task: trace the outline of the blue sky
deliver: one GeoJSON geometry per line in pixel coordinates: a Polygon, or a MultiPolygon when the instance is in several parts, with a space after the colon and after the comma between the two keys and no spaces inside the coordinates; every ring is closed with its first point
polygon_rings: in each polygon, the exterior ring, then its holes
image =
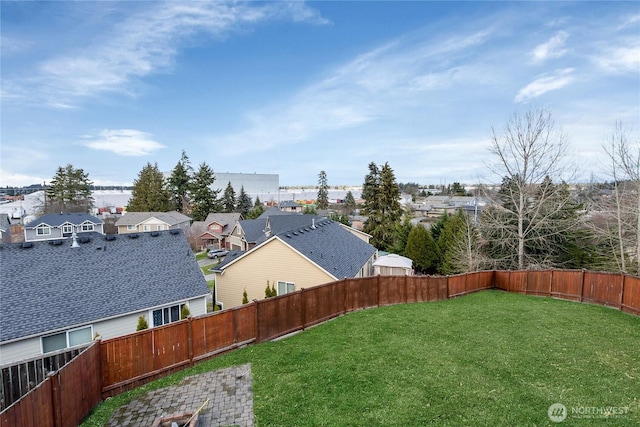
{"type": "Polygon", "coordinates": [[[319,171],[326,171],[330,185],[360,185],[371,161],[390,164],[399,182],[474,184],[482,179],[485,163],[492,161],[488,149],[492,126],[500,130],[511,115],[533,108],[548,108],[569,139],[572,158],[579,162],[585,180],[600,173],[604,142],[619,120],[636,136],[640,127],[640,2],[432,2],[428,1],[280,2],[17,2],[1,1],[1,121],[0,186],[25,185],[49,181],[58,167],[69,163],[84,170],[97,185],[130,185],[147,162],[156,163],[162,171],[171,171],[185,150],[195,168],[204,161],[217,172],[279,173],[281,185],[315,185],[319,171]]]}

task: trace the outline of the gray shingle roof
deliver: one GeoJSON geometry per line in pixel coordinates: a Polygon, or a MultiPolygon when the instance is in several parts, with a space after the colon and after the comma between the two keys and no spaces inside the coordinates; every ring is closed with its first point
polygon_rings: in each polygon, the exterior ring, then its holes
{"type": "Polygon", "coordinates": [[[288,211],[283,211],[276,207],[271,207],[267,209],[257,218],[261,219],[265,219],[268,217],[279,215],[300,215],[300,213],[288,211]]]}
{"type": "Polygon", "coordinates": [[[265,230],[267,222],[267,218],[263,218],[263,219],[245,220],[238,221],[244,233],[244,237],[247,242],[252,243],[260,243],[266,239],[265,230]]]}
{"type": "Polygon", "coordinates": [[[376,248],[351,233],[338,223],[331,220],[315,217],[315,229],[309,226],[299,227],[279,233],[278,237],[338,279],[355,277],[360,270],[376,251],[376,248]]]}
{"type": "MultiPolygon", "coordinates": [[[[339,223],[313,215],[289,215],[285,216],[270,217],[272,236],[276,236],[339,280],[345,277],[355,277],[360,270],[376,251],[376,248],[351,233],[339,223]],[[315,229],[311,225],[315,223],[315,229]]],[[[242,254],[227,256],[223,262],[216,267],[217,272],[222,270],[242,254]]],[[[254,220],[240,221],[246,234],[245,225],[253,225],[254,220]]],[[[267,240],[264,236],[260,242],[267,240]]]]}
{"type": "Polygon", "coordinates": [[[6,341],[76,325],[91,323],[103,318],[120,315],[205,295],[209,293],[208,286],[183,233],[179,230],[139,233],[135,239],[129,235],[105,236],[95,233],[89,242],[81,243],[79,248],[71,248],[70,240],[60,240],[60,245],[53,242],[33,242],[29,248],[24,248],[22,244],[0,244],[0,275],[2,283],[0,290],[0,341],[6,341]]]}
{"type": "Polygon", "coordinates": [[[191,218],[177,211],[171,211],[167,212],[128,212],[120,217],[116,222],[116,226],[127,225],[137,225],[153,217],[171,226],[191,221],[191,218]]]}
{"type": "Polygon", "coordinates": [[[95,224],[101,224],[104,222],[97,217],[84,213],[55,213],[51,214],[46,214],[30,222],[23,227],[28,228],[32,228],[36,227],[40,224],[46,224],[53,227],[58,227],[67,222],[73,224],[78,225],[88,221],[95,224]]]}

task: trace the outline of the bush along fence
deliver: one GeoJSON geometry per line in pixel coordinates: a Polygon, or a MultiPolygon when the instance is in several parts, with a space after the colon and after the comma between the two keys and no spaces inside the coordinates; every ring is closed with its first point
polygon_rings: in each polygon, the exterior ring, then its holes
{"type": "Polygon", "coordinates": [[[610,306],[640,317],[640,278],[618,274],[554,270],[550,271],[489,271],[443,277],[419,276],[378,276],[355,279],[346,279],[247,304],[234,308],[95,343],[56,373],[0,414],[1,427],[28,425],[63,427],[77,425],[102,399],[129,390],[198,362],[249,344],[262,342],[304,329],[354,310],[395,304],[443,300],[486,289],[499,289],[510,292],[551,297],[610,306]]]}

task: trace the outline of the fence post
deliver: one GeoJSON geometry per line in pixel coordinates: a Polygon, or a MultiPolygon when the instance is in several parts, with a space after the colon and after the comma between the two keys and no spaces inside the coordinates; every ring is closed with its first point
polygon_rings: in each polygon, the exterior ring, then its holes
{"type": "Polygon", "coordinates": [[[306,302],[305,289],[301,288],[300,292],[301,300],[301,310],[302,330],[305,330],[306,326],[306,302]]]}
{"type": "Polygon", "coordinates": [[[187,318],[188,322],[188,350],[189,366],[193,366],[193,350],[192,321],[192,317],[190,316],[187,318]]]}
{"type": "Polygon", "coordinates": [[[258,300],[253,300],[253,303],[255,306],[254,314],[255,318],[255,322],[254,320],[255,326],[255,337],[256,343],[262,342],[260,341],[259,332],[260,331],[259,324],[259,319],[260,317],[258,312],[259,310],[259,304],[258,300]]]}
{"type": "Polygon", "coordinates": [[[622,311],[623,307],[623,299],[625,287],[626,275],[624,274],[620,274],[621,278],[621,288],[618,301],[618,309],[622,311]]]}
{"type": "Polygon", "coordinates": [[[62,418],[61,395],[60,385],[59,374],[57,370],[50,375],[49,380],[52,381],[51,393],[51,397],[53,418],[53,423],[54,427],[62,427],[62,418]]]}
{"type": "Polygon", "coordinates": [[[581,272],[581,278],[580,297],[580,302],[584,302],[583,295],[584,295],[585,277],[585,272],[584,268],[581,272]]]}

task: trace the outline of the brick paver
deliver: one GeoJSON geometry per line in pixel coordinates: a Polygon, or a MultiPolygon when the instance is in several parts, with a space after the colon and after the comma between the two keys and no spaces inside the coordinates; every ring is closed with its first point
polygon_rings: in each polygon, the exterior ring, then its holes
{"type": "Polygon", "coordinates": [[[208,398],[209,401],[199,414],[198,427],[204,427],[225,426],[234,425],[245,427],[250,427],[254,426],[253,415],[253,402],[251,368],[251,364],[245,364],[199,375],[184,378],[180,384],[148,392],[138,397],[115,411],[106,426],[111,427],[121,426],[134,427],[150,427],[156,418],[178,413],[195,412],[208,398]]]}

